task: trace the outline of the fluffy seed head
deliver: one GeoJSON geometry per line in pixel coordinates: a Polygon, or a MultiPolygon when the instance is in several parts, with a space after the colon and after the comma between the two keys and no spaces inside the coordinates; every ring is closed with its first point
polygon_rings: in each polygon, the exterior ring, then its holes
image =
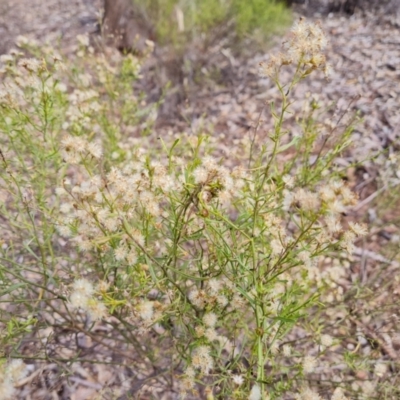
{"type": "Polygon", "coordinates": [[[312,373],[315,369],[317,362],[317,361],[314,357],[310,356],[305,356],[302,363],[303,371],[304,373],[309,374],[307,373],[312,373]]]}
{"type": "Polygon", "coordinates": [[[324,334],[323,336],[322,334],[320,341],[322,346],[326,347],[330,347],[332,345],[333,341],[332,337],[330,335],[326,334],[324,334]]]}
{"type": "Polygon", "coordinates": [[[214,327],[217,321],[217,317],[215,313],[208,313],[204,315],[203,320],[204,324],[209,327],[214,327]]]}

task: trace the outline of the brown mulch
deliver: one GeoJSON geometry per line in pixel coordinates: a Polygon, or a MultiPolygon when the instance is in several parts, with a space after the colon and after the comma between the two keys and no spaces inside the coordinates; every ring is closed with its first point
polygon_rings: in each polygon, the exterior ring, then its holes
{"type": "Polygon", "coordinates": [[[47,38],[54,46],[58,41],[65,47],[74,42],[77,35],[89,32],[95,32],[98,28],[98,23],[101,17],[101,0],[2,0],[0,3],[0,35],[1,39],[0,46],[0,54],[3,54],[10,50],[14,45],[15,40],[18,35],[25,35],[41,41],[47,38]]]}

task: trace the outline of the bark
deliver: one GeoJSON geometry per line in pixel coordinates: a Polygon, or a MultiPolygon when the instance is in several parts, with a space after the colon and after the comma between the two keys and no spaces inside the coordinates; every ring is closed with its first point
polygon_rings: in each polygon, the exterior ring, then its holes
{"type": "Polygon", "coordinates": [[[102,33],[107,43],[116,47],[122,51],[129,51],[141,53],[145,51],[146,47],[146,40],[154,40],[153,31],[150,25],[144,16],[137,7],[133,4],[132,0],[104,0],[104,14],[102,26],[102,33]]]}

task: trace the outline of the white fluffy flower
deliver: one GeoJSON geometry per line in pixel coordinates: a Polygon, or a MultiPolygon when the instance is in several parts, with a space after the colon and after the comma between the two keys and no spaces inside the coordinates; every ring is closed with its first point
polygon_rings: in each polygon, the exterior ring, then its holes
{"type": "Polygon", "coordinates": [[[193,173],[193,175],[197,184],[202,184],[206,182],[208,177],[208,172],[205,168],[201,167],[198,167],[193,173]]]}
{"type": "Polygon", "coordinates": [[[324,334],[323,336],[322,334],[320,341],[322,346],[326,347],[330,347],[332,345],[333,341],[332,337],[330,335],[326,334],[324,334]]]}
{"type": "Polygon", "coordinates": [[[317,361],[314,357],[310,356],[305,356],[302,364],[304,373],[309,374],[307,373],[312,373],[315,369],[317,361]]]}
{"type": "Polygon", "coordinates": [[[139,305],[138,310],[141,318],[146,321],[150,321],[152,318],[154,314],[154,306],[153,302],[149,301],[144,301],[139,305]]]}
{"type": "Polygon", "coordinates": [[[79,308],[86,309],[88,303],[89,297],[80,292],[76,291],[72,293],[69,300],[70,300],[71,305],[75,308],[79,308]]]}
{"type": "Polygon", "coordinates": [[[91,142],[92,143],[88,143],[87,148],[88,152],[95,158],[99,159],[102,155],[102,149],[100,144],[91,142]]]}
{"type": "Polygon", "coordinates": [[[192,366],[197,369],[198,369],[203,373],[208,375],[213,366],[213,360],[210,354],[210,348],[207,346],[199,346],[199,347],[195,349],[192,355],[192,366]]]}
{"type": "Polygon", "coordinates": [[[242,375],[232,375],[232,379],[234,383],[235,384],[239,386],[243,384],[244,383],[244,379],[242,375]]]}
{"type": "Polygon", "coordinates": [[[90,282],[86,279],[78,279],[73,283],[72,287],[74,292],[78,292],[85,296],[89,297],[93,294],[94,290],[92,283],[90,282]]]}
{"type": "Polygon", "coordinates": [[[204,315],[203,320],[204,324],[209,327],[214,327],[217,321],[217,317],[215,313],[208,313],[204,315]]]}
{"type": "Polygon", "coordinates": [[[260,400],[261,398],[261,390],[258,384],[254,384],[249,395],[248,400],[260,400]]]}
{"type": "Polygon", "coordinates": [[[100,302],[95,299],[92,299],[88,302],[87,307],[87,312],[93,320],[99,320],[103,318],[107,315],[107,309],[104,303],[100,302]]]}

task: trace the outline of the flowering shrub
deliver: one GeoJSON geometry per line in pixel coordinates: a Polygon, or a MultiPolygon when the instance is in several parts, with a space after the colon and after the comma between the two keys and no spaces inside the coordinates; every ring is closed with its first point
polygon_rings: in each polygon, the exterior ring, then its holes
{"type": "MultiPolygon", "coordinates": [[[[153,111],[132,90],[132,83],[140,77],[140,62],[131,56],[108,61],[103,55],[94,53],[82,37],[75,61],[67,61],[46,46],[40,56],[28,58],[17,50],[3,58],[3,81],[0,93],[0,135],[2,172],[0,181],[2,242],[0,263],[2,347],[4,357],[51,361],[63,364],[92,362],[131,367],[132,382],[141,382],[126,391],[140,399],[144,392],[158,396],[167,389],[183,398],[258,399],[320,399],[315,383],[343,364],[346,354],[335,357],[327,364],[329,351],[337,343],[321,313],[334,315],[345,296],[340,280],[346,272],[345,254],[353,254],[355,240],[367,234],[365,226],[353,221],[344,229],[340,215],[357,203],[357,198],[342,179],[343,172],[335,160],[350,144],[351,125],[340,132],[318,128],[314,115],[319,106],[312,100],[307,115],[299,120],[304,134],[292,137],[285,127],[285,118],[290,109],[290,92],[301,80],[318,71],[330,72],[322,52],[327,41],[320,26],[298,21],[281,53],[260,66],[260,73],[274,81],[281,95],[281,103],[272,106],[273,130],[263,137],[257,128],[251,141],[243,140],[232,153],[233,163],[224,163],[213,150],[213,140],[200,133],[194,136],[183,135],[172,142],[138,139],[139,135],[151,131],[153,111]],[[290,82],[281,82],[280,71],[292,67],[293,73],[290,82]],[[86,348],[83,338],[94,345],[86,348]]],[[[348,394],[365,398],[374,391],[376,380],[350,386],[343,377],[348,368],[341,366],[340,374],[324,386],[332,400],[344,400],[348,394]]],[[[386,376],[386,364],[376,364],[374,374],[378,377],[386,376]]],[[[39,55],[39,49],[21,42],[31,53],[39,55]]],[[[15,382],[6,374],[3,382],[15,382]]]]}

